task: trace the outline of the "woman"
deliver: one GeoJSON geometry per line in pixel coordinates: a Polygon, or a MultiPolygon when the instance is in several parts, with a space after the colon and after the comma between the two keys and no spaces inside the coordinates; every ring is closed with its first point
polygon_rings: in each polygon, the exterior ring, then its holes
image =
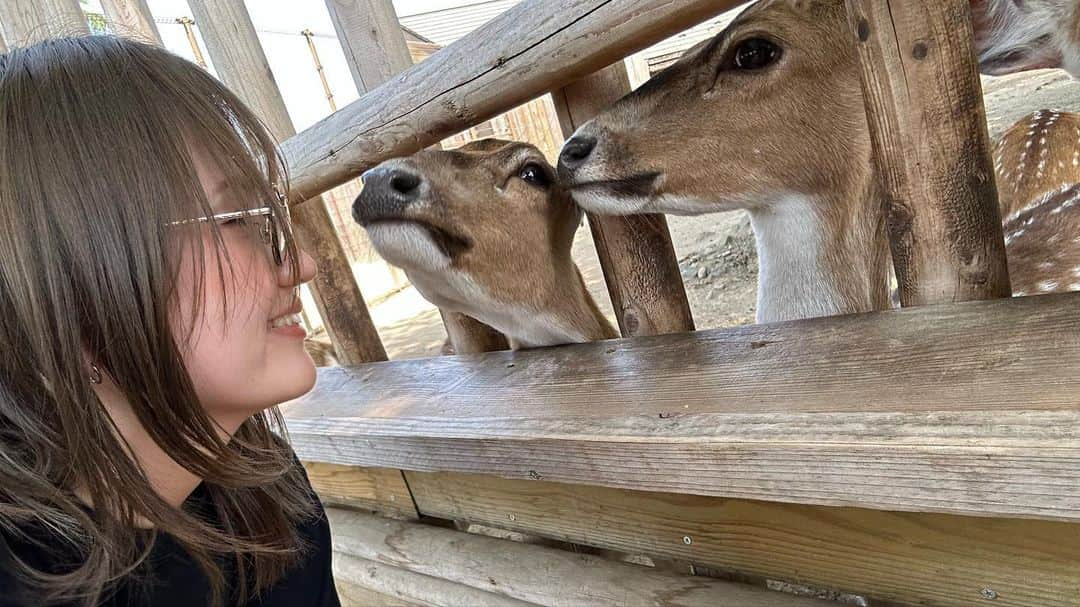
{"type": "Polygon", "coordinates": [[[296,287],[315,276],[314,263],[294,244],[283,200],[284,168],[270,136],[239,100],[204,71],[156,47],[111,37],[83,37],[48,41],[0,56],[0,344],[0,605],[338,605],[330,570],[330,538],[325,516],[289,446],[278,434],[284,429],[275,405],[306,393],[314,384],[315,368],[304,348],[296,287]]]}

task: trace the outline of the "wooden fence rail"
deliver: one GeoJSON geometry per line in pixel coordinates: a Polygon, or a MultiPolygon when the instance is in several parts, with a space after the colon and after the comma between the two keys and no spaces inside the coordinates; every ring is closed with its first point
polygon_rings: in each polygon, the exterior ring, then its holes
{"type": "Polygon", "coordinates": [[[314,392],[287,407],[290,432],[300,458],[309,461],[427,471],[477,472],[505,477],[690,494],[907,511],[1080,520],[1080,384],[1075,361],[1080,360],[1080,294],[914,308],[902,311],[587,344],[556,349],[380,364],[324,371],[314,392]]]}

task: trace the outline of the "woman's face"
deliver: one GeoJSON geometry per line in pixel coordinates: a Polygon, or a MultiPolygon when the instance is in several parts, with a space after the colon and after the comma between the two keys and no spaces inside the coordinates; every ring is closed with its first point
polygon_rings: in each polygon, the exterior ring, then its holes
{"type": "MultiPolygon", "coordinates": [[[[182,247],[173,332],[182,340],[181,353],[201,402],[213,419],[232,432],[251,414],[302,395],[313,387],[316,375],[315,367],[304,346],[305,331],[300,324],[300,303],[297,286],[314,278],[317,269],[309,254],[300,252],[298,277],[290,272],[288,264],[276,265],[266,245],[248,228],[235,224],[223,224],[220,231],[225,249],[219,269],[215,241],[209,227],[200,228],[204,254],[200,256],[197,244],[182,247]],[[191,302],[201,301],[197,316],[191,302]],[[196,277],[204,276],[201,293],[196,277]],[[191,330],[191,340],[182,341],[191,330]]],[[[213,158],[196,152],[192,159],[214,213],[243,210],[251,205],[230,193],[225,176],[213,158]]]]}

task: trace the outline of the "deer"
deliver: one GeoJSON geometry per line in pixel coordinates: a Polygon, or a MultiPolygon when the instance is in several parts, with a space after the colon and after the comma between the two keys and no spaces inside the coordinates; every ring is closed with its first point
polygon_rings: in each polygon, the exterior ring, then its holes
{"type": "Polygon", "coordinates": [[[442,309],[465,314],[505,334],[512,350],[611,339],[619,336],[589,293],[570,250],[583,213],[555,177],[555,170],[537,147],[530,144],[489,138],[475,141],[453,150],[426,149],[406,158],[390,159],[362,174],[363,189],[353,203],[353,219],[365,229],[375,250],[389,263],[401,268],[422,297],[442,309]]]}
{"type": "Polygon", "coordinates": [[[1009,269],[1014,296],[1061,291],[1080,291],[1080,114],[1048,109],[1042,109],[1022,118],[1003,133],[993,152],[1009,269]]]}
{"type": "Polygon", "coordinates": [[[1075,0],[972,0],[970,5],[980,72],[990,75],[1004,75],[1024,70],[1044,68],[1064,68],[1073,78],[1080,77],[1080,3],[1075,0]]]}
{"type": "MultiPolygon", "coordinates": [[[[692,48],[684,57],[583,125],[564,145],[558,163],[559,175],[575,201],[586,210],[603,214],[663,213],[690,215],[743,209],[749,214],[759,254],[757,322],[763,323],[892,308],[889,285],[892,267],[886,234],[885,196],[874,166],[855,49],[842,0],[763,0],[747,9],[717,36],[692,48]]],[[[1012,231],[1008,247],[1014,258],[1049,261],[1048,241],[1034,241],[1032,223],[1026,232],[1012,231]]],[[[1019,265],[1013,280],[1021,293],[1053,291],[1071,282],[1046,278],[1029,285],[1019,265]]],[[[1033,222],[1058,210],[1058,220],[1080,228],[1077,213],[1063,201],[1056,207],[1029,208],[1033,222]]],[[[1059,243],[1070,260],[1080,259],[1075,241],[1059,243]]],[[[1072,146],[1051,159],[1074,154],[1072,146]]]]}

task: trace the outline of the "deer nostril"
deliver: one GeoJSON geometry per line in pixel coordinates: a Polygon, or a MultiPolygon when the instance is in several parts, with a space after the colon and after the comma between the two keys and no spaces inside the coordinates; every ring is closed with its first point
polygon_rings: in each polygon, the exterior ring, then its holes
{"type": "Polygon", "coordinates": [[[421,183],[421,178],[416,174],[400,170],[392,174],[389,184],[392,190],[401,195],[407,197],[415,197],[418,189],[421,183]]]}
{"type": "Polygon", "coordinates": [[[570,168],[574,168],[584,164],[584,162],[591,154],[596,147],[597,141],[595,137],[578,135],[570,139],[564,146],[559,158],[560,163],[570,168]]]}

